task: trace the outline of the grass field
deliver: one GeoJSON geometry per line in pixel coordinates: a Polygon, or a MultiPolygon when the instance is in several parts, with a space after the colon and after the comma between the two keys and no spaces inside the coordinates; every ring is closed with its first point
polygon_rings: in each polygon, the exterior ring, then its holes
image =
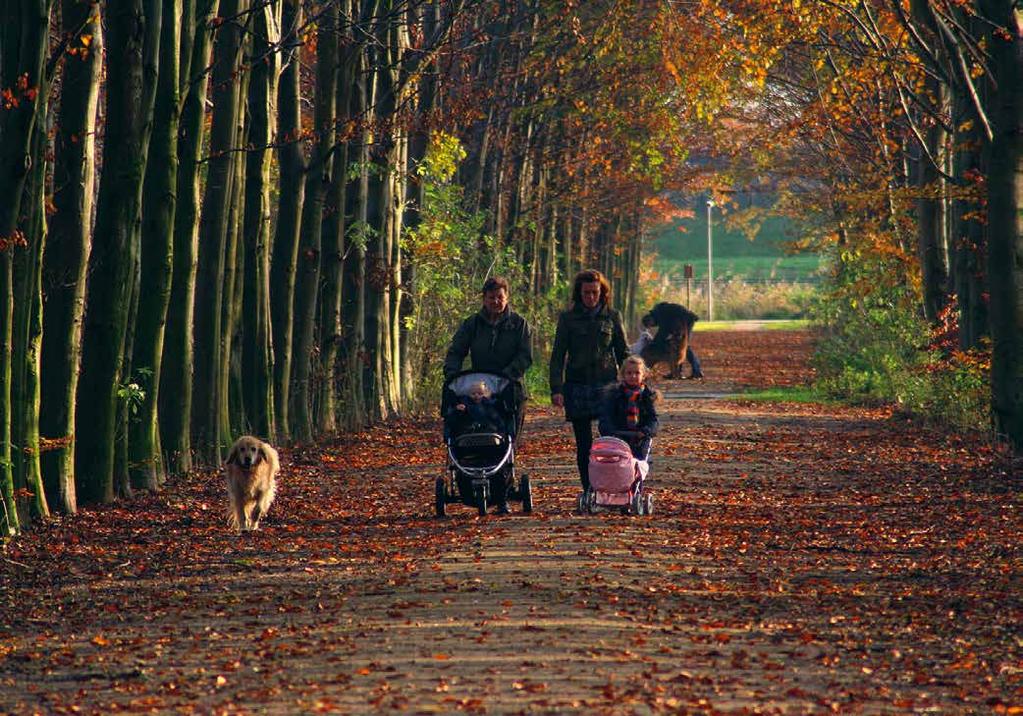
{"type": "MultiPolygon", "coordinates": [[[[798,238],[798,229],[790,222],[781,218],[766,219],[753,241],[740,231],[727,229],[724,222],[716,217],[712,228],[714,280],[737,278],[752,280],[814,281],[819,274],[821,264],[819,256],[812,254],[788,254],[786,244],[798,238]]],[[[705,280],[707,273],[707,226],[706,215],[702,213],[692,218],[678,219],[654,228],[651,232],[652,248],[656,251],[655,268],[663,275],[682,277],[685,263],[693,264],[696,280],[705,280]]]]}
{"type": "MultiPolygon", "coordinates": [[[[814,255],[758,256],[722,256],[714,255],[713,260],[714,281],[736,279],[752,281],[775,280],[797,282],[817,282],[821,265],[820,258],[814,255]]],[[[659,256],[655,261],[655,267],[659,273],[681,280],[684,273],[684,265],[688,263],[694,266],[694,280],[705,281],[707,274],[707,258],[705,252],[702,257],[685,260],[665,259],[659,256]]]]}
{"type": "MultiPolygon", "coordinates": [[[[773,320],[757,321],[756,330],[806,330],[811,326],[810,322],[805,319],[783,319],[779,320],[773,320]]],[[[700,321],[695,329],[700,332],[715,331],[728,331],[744,329],[743,322],[720,320],[713,321],[700,321]]]]}

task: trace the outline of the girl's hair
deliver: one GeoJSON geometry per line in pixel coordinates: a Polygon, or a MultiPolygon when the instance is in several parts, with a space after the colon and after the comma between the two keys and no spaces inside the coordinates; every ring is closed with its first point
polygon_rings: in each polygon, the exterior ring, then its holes
{"type": "Polygon", "coordinates": [[[622,363],[619,370],[619,380],[624,380],[624,372],[629,365],[636,365],[640,368],[641,376],[646,377],[649,373],[649,369],[643,359],[637,355],[629,355],[622,363]]]}
{"type": "Polygon", "coordinates": [[[598,270],[591,269],[581,271],[575,275],[572,296],[573,305],[578,305],[582,303],[581,292],[583,283],[589,283],[598,282],[600,285],[600,301],[610,308],[611,300],[611,288],[608,279],[598,270]]]}

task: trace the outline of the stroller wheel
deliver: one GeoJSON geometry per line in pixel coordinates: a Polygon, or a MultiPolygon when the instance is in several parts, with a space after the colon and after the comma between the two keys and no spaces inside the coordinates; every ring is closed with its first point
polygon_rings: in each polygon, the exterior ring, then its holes
{"type": "Polygon", "coordinates": [[[487,509],[487,492],[485,486],[481,485],[474,486],[474,501],[478,509],[479,516],[485,516],[487,509]]]}
{"type": "Polygon", "coordinates": [[[519,489],[522,501],[522,512],[528,514],[532,512],[532,501],[531,486],[528,474],[523,473],[520,479],[520,487],[519,489]]]}
{"type": "Polygon", "coordinates": [[[437,517],[444,517],[446,514],[446,508],[447,496],[446,483],[444,478],[437,478],[435,482],[435,511],[437,517]]]}
{"type": "Polygon", "coordinates": [[[644,513],[649,516],[653,514],[653,495],[648,493],[644,495],[644,513]]]}
{"type": "Polygon", "coordinates": [[[633,514],[640,515],[644,514],[643,508],[645,507],[642,493],[637,489],[632,498],[630,506],[630,510],[633,514]]]}

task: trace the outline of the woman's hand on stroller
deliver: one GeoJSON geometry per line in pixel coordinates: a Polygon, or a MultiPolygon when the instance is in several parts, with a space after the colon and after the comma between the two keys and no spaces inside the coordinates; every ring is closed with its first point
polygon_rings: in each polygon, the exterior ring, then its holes
{"type": "Polygon", "coordinates": [[[644,439],[646,436],[645,432],[641,430],[618,430],[613,433],[614,437],[619,437],[627,442],[631,442],[644,439]]]}

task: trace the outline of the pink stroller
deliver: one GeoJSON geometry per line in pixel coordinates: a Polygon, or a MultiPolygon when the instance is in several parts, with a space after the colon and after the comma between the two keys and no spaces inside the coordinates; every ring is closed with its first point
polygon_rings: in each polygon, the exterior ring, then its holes
{"type": "Polygon", "coordinates": [[[600,509],[618,509],[624,512],[641,515],[653,513],[653,499],[651,494],[644,492],[643,486],[647,465],[634,457],[628,443],[618,437],[602,436],[595,440],[590,451],[589,468],[590,489],[579,496],[579,512],[592,514],[600,509]]]}

